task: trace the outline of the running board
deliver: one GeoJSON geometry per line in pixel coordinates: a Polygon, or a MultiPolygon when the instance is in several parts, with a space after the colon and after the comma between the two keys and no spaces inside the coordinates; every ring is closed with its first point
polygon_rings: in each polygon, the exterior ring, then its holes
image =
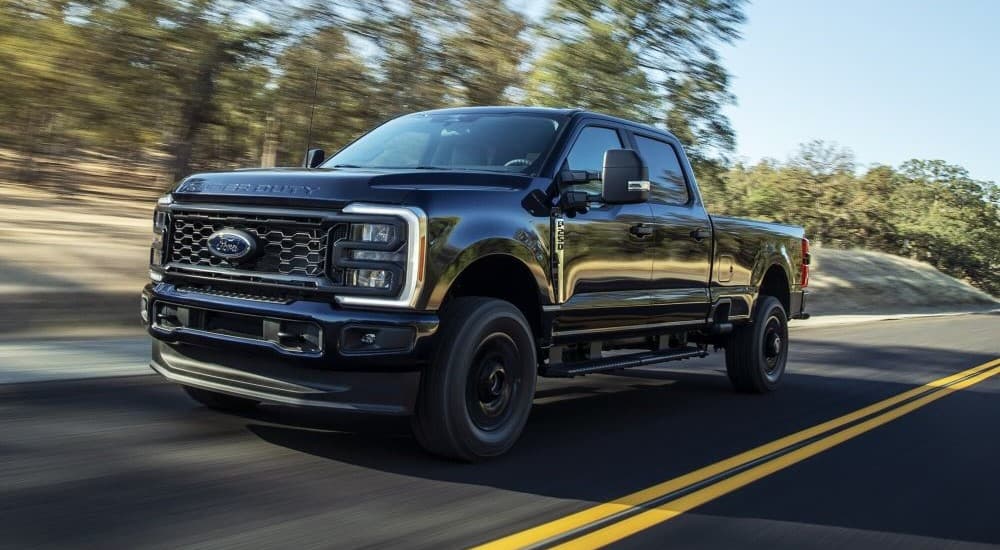
{"type": "Polygon", "coordinates": [[[540,376],[566,378],[576,376],[650,365],[670,361],[699,357],[707,357],[708,351],[704,348],[687,347],[682,349],[639,353],[571,363],[567,364],[557,364],[541,368],[539,372],[540,376]]]}

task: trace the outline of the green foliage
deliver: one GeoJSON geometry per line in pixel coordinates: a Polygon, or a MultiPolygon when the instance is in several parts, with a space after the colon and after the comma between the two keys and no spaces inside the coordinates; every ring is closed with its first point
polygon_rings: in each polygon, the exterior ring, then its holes
{"type": "Polygon", "coordinates": [[[579,106],[667,127],[686,144],[708,205],[714,212],[804,225],[813,241],[835,247],[861,246],[919,258],[994,293],[1000,292],[1000,188],[971,178],[963,169],[938,161],[910,161],[898,169],[880,165],[859,173],[850,151],[813,141],[785,164],[770,160],[748,166],[726,162],[735,138],[722,109],[734,100],[716,49],[739,38],[744,0],[552,0],[543,22],[535,27],[504,0],[82,0],[0,0],[0,118],[0,145],[16,148],[28,161],[16,177],[32,179],[34,156],[66,154],[80,147],[163,162],[164,171],[177,178],[196,170],[298,164],[309,145],[335,150],[373,125],[399,113],[449,106],[524,102],[564,107],[579,106]]]}
{"type": "Polygon", "coordinates": [[[660,105],[660,100],[646,74],[639,66],[638,58],[629,48],[627,42],[616,35],[614,26],[604,22],[592,20],[586,22],[586,30],[544,53],[532,73],[528,91],[528,103],[560,107],[581,107],[644,122],[654,122],[660,105]]]}
{"type": "Polygon", "coordinates": [[[861,247],[909,257],[930,263],[950,275],[964,279],[990,293],[1000,294],[1000,191],[993,182],[973,180],[963,168],[940,161],[910,160],[897,169],[886,166],[875,166],[858,175],[851,152],[820,142],[802,145],[802,149],[785,164],[766,159],[753,166],[737,165],[727,170],[718,165],[697,167],[704,200],[711,213],[749,217],[804,226],[811,241],[822,246],[846,248],[861,247]]]}
{"type": "Polygon", "coordinates": [[[729,78],[719,59],[717,45],[730,43],[739,37],[739,27],[744,21],[743,0],[555,0],[545,21],[543,34],[554,44],[543,56],[533,72],[528,98],[534,103],[589,108],[646,122],[666,125],[688,146],[693,157],[703,159],[724,155],[734,148],[734,133],[721,108],[734,100],[728,90],[729,78]]]}
{"type": "Polygon", "coordinates": [[[443,64],[445,79],[453,84],[460,96],[460,102],[469,105],[496,105],[504,102],[506,92],[521,84],[524,77],[523,61],[531,54],[531,46],[526,37],[529,22],[523,15],[510,9],[503,0],[480,0],[465,2],[459,12],[460,24],[457,31],[444,37],[442,41],[442,51],[447,52],[443,64]]]}

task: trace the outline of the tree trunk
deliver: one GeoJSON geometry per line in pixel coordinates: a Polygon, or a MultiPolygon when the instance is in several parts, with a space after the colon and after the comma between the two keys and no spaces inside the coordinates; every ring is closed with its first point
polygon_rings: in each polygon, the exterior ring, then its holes
{"type": "Polygon", "coordinates": [[[227,44],[216,42],[199,66],[189,95],[182,104],[181,113],[181,123],[178,135],[173,147],[173,157],[171,165],[171,172],[174,179],[178,180],[190,174],[190,166],[195,139],[203,123],[209,120],[215,93],[215,80],[226,60],[227,44]]]}
{"type": "Polygon", "coordinates": [[[265,122],[265,126],[261,150],[260,167],[265,168],[270,168],[275,166],[278,149],[278,141],[275,129],[275,124],[272,115],[267,115],[265,122]]]}

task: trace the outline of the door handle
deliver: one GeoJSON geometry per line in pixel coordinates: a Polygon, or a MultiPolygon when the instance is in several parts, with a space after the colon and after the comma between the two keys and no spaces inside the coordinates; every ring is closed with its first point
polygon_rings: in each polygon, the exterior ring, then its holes
{"type": "Polygon", "coordinates": [[[649,236],[653,234],[653,226],[645,225],[640,223],[630,227],[630,233],[635,236],[639,238],[643,238],[649,236]]]}
{"type": "Polygon", "coordinates": [[[690,236],[697,241],[701,241],[711,236],[711,231],[706,228],[698,228],[690,233],[690,236]]]}

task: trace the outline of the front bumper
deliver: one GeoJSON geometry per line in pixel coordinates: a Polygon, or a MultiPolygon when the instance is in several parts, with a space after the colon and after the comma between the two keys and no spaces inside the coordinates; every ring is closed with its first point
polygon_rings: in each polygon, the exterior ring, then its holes
{"type": "Polygon", "coordinates": [[[185,291],[169,283],[156,283],[145,286],[143,297],[148,332],[154,338],[151,367],[169,380],[182,384],[273,403],[331,408],[385,414],[408,414],[412,412],[419,382],[420,371],[429,356],[438,321],[435,313],[401,311],[345,310],[328,303],[302,300],[288,303],[271,303],[185,291]],[[310,327],[315,345],[295,347],[268,338],[268,327],[310,327]],[[183,323],[162,321],[165,305],[182,313],[183,323]],[[374,345],[365,345],[359,341],[358,334],[376,334],[374,345]],[[391,346],[380,346],[382,335],[390,335],[391,346]],[[263,333],[249,334],[262,326],[263,333]]]}
{"type": "Polygon", "coordinates": [[[228,352],[197,346],[169,344],[158,340],[153,340],[151,368],[170,381],[185,385],[275,404],[314,407],[388,415],[412,415],[419,385],[420,372],[359,372],[327,370],[292,366],[283,361],[246,354],[234,355],[228,352]]]}

